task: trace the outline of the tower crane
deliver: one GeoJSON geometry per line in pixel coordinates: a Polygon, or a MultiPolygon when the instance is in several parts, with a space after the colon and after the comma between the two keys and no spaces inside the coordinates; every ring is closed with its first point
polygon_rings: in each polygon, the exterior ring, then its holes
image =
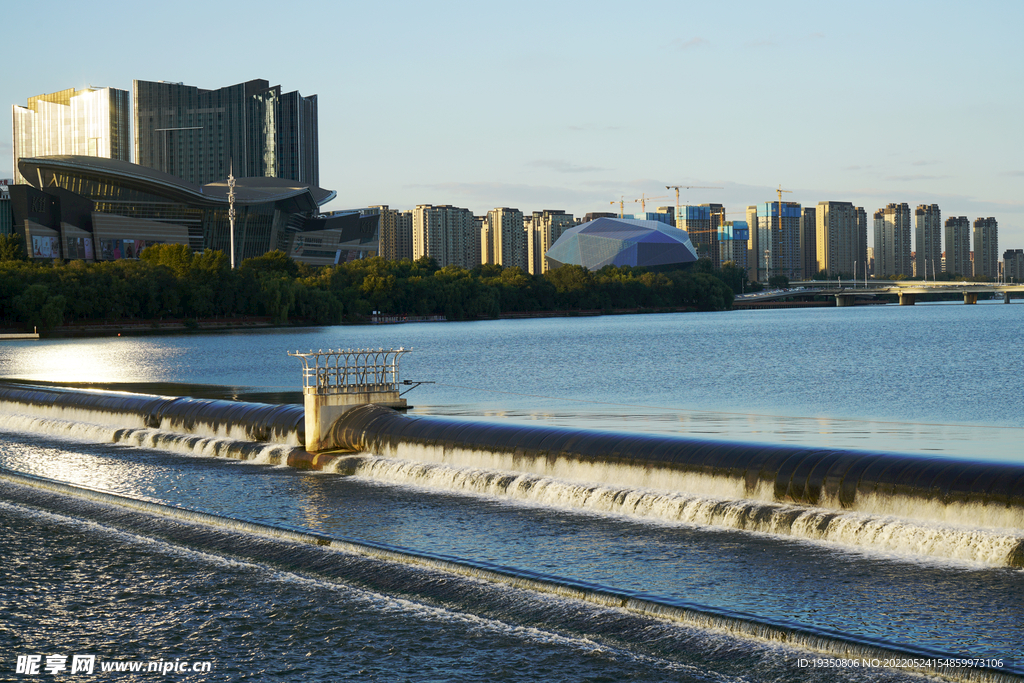
{"type": "MultiPolygon", "coordinates": [[[[782,213],[781,209],[782,195],[784,193],[792,193],[792,191],[782,189],[781,184],[780,183],[777,190],[778,198],[777,210],[778,218],[778,228],[781,235],[782,225],[782,213]]],[[[765,259],[765,267],[766,283],[770,278],[770,269],[771,265],[770,260],[771,248],[767,245],[765,245],[764,253],[765,259]]],[[[768,232],[770,240],[771,238],[771,226],[770,215],[769,218],[769,230],[768,232]]]]}
{"type": "MultiPolygon", "coordinates": [[[[705,250],[710,249],[713,241],[711,233],[716,230],[715,226],[709,226],[708,230],[686,230],[692,236],[695,247],[699,249],[699,245],[705,245],[705,250]]],[[[714,186],[683,186],[676,185],[672,186],[666,186],[666,189],[675,189],[677,229],[679,227],[678,222],[680,203],[680,189],[723,189],[725,188],[714,186]]],[[[724,216],[722,216],[722,221],[724,224],[724,216]]]]}
{"type": "Polygon", "coordinates": [[[618,203],[620,208],[619,217],[621,220],[624,216],[624,196],[621,196],[619,202],[612,201],[609,203],[613,205],[618,203]]]}
{"type": "Polygon", "coordinates": [[[675,185],[673,186],[664,186],[668,189],[674,189],[675,191],[677,214],[680,204],[680,189],[723,189],[725,188],[714,186],[683,186],[675,185]]]}
{"type": "Polygon", "coordinates": [[[634,203],[639,202],[641,203],[641,212],[646,213],[645,205],[647,200],[652,200],[652,201],[660,199],[668,198],[668,196],[663,196],[647,198],[643,193],[641,198],[633,200],[634,203]]]}

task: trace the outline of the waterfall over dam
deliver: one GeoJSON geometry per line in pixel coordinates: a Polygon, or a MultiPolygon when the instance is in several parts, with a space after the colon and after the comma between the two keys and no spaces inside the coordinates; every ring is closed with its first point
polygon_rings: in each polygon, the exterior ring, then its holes
{"type": "Polygon", "coordinates": [[[528,426],[402,415],[370,404],[347,412],[334,424],[333,439],[343,449],[406,462],[403,466],[357,456],[337,459],[335,470],[416,484],[444,478],[452,489],[482,493],[497,493],[539,502],[568,501],[574,507],[721,526],[995,564],[1024,567],[1024,465],[910,455],[719,442],[661,435],[628,434],[544,426],[528,426]],[[457,476],[432,472],[431,467],[474,469],[457,476]]]}
{"type": "Polygon", "coordinates": [[[223,457],[366,477],[375,480],[605,514],[621,514],[664,522],[731,528],[899,554],[961,560],[993,566],[1024,567],[1024,465],[899,454],[721,442],[678,437],[484,422],[403,414],[371,404],[347,410],[331,427],[331,439],[341,450],[310,455],[304,448],[304,407],[6,384],[0,386],[0,427],[175,451],[191,455],[223,457]]]}
{"type": "Polygon", "coordinates": [[[80,436],[86,438],[183,451],[201,455],[242,459],[257,459],[272,464],[304,461],[309,457],[304,450],[304,409],[297,405],[277,405],[209,399],[202,399],[11,384],[0,384],[0,413],[6,417],[8,426],[21,430],[80,436]]]}

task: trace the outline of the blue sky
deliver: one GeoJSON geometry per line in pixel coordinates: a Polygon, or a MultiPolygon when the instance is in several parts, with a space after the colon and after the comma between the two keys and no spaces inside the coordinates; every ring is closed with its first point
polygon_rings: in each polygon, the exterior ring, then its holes
{"type": "Polygon", "coordinates": [[[783,197],[809,206],[824,200],[852,201],[870,213],[890,202],[938,204],[947,216],[995,216],[1000,222],[1000,248],[1024,248],[1024,47],[1024,3],[1016,2],[677,2],[368,2],[220,3],[55,2],[11,3],[2,11],[7,69],[0,80],[6,133],[0,139],[0,177],[11,177],[10,106],[37,94],[90,85],[130,89],[132,80],[172,80],[210,89],[256,78],[319,97],[321,184],[339,193],[329,210],[385,203],[404,210],[420,203],[464,205],[479,214],[500,205],[533,210],[610,211],[623,195],[631,212],[641,194],[655,198],[648,207],[675,203],[666,185],[722,186],[722,190],[689,190],[682,201],[724,203],[731,212],[776,198],[776,186],[793,191],[783,197]]]}

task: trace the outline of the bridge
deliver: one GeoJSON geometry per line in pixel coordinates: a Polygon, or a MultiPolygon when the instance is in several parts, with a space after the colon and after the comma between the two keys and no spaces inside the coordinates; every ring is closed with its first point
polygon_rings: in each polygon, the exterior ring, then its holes
{"type": "Polygon", "coordinates": [[[904,280],[900,281],[872,280],[856,282],[836,280],[832,281],[794,281],[789,288],[736,296],[734,303],[741,306],[787,299],[810,299],[817,296],[834,296],[838,307],[853,306],[860,298],[864,303],[880,294],[894,294],[898,296],[900,305],[915,305],[918,295],[932,293],[961,293],[965,304],[977,304],[979,294],[1002,294],[1004,303],[1010,303],[1011,293],[1024,293],[1024,284],[990,283],[981,282],[927,281],[904,280]]]}

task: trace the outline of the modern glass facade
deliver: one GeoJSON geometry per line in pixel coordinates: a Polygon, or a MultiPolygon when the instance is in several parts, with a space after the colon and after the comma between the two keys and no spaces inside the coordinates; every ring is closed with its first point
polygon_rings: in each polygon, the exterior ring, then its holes
{"type": "MultiPolygon", "coordinates": [[[[197,253],[210,248],[230,253],[231,236],[226,183],[212,183],[201,187],[127,162],[71,156],[24,159],[21,166],[37,182],[12,188],[14,229],[23,234],[27,244],[40,247],[32,253],[41,258],[82,258],[102,260],[137,257],[143,247],[159,243],[184,243],[197,253]]],[[[322,219],[317,208],[335,197],[334,191],[270,178],[239,178],[236,186],[235,262],[277,249],[289,254],[297,235],[316,231],[318,241],[331,244],[331,262],[343,236],[335,228],[347,223],[322,219]]],[[[368,237],[375,243],[366,247],[367,236],[348,226],[344,235],[366,251],[376,251],[376,231],[368,237]]]]}
{"type": "Polygon", "coordinates": [[[684,231],[671,227],[660,221],[649,221],[630,219],[600,218],[566,230],[546,255],[554,267],[566,264],[580,265],[591,270],[598,270],[607,265],[659,268],[664,267],[680,267],[697,261],[697,256],[690,239],[684,231]]]}
{"type": "Polygon", "coordinates": [[[54,93],[29,98],[26,108],[16,105],[12,106],[13,134],[13,162],[16,184],[27,183],[18,170],[18,159],[54,155],[76,155],[102,157],[130,161],[130,108],[128,91],[109,88],[76,90],[72,88],[54,93]]]}
{"type": "Polygon", "coordinates": [[[317,96],[302,97],[298,92],[282,93],[280,86],[270,86],[268,81],[259,79],[214,90],[205,90],[179,83],[134,81],[135,163],[171,174],[188,182],[201,185],[225,179],[231,171],[238,177],[264,177],[285,178],[312,185],[319,183],[317,96]]]}

